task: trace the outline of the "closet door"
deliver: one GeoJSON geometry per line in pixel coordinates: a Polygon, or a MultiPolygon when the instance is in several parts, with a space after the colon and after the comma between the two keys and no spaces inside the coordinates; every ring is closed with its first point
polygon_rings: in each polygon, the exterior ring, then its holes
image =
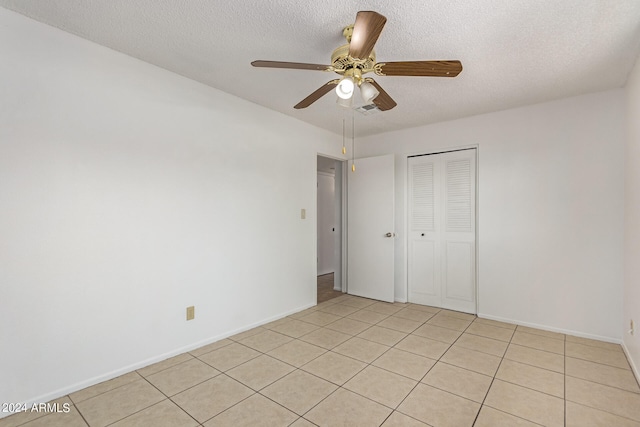
{"type": "Polygon", "coordinates": [[[442,154],[442,176],[444,180],[442,187],[443,198],[442,211],[443,223],[441,227],[442,273],[442,307],[472,313],[476,313],[476,265],[475,242],[476,208],[475,204],[476,172],[475,150],[466,150],[442,154]]]}
{"type": "Polygon", "coordinates": [[[476,208],[475,204],[476,150],[472,149],[409,158],[409,237],[408,260],[409,300],[412,302],[472,313],[476,313],[476,249],[475,240],[476,208]]]}
{"type": "Polygon", "coordinates": [[[409,158],[409,202],[408,263],[409,301],[423,305],[440,306],[441,302],[440,235],[440,210],[436,208],[441,205],[440,182],[440,161],[435,155],[409,158]]]}

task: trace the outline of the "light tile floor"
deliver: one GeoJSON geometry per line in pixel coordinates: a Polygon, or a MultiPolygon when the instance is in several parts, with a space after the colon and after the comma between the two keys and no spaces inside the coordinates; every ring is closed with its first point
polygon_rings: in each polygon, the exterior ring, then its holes
{"type": "Polygon", "coordinates": [[[22,413],[0,420],[0,426],[119,426],[187,427],[194,426],[431,426],[435,427],[592,426],[640,427],[640,390],[620,346],[536,329],[482,319],[466,314],[411,304],[388,304],[352,296],[344,295],[288,317],[66,396],[54,402],[69,405],[71,412],[50,414],[22,413]]]}

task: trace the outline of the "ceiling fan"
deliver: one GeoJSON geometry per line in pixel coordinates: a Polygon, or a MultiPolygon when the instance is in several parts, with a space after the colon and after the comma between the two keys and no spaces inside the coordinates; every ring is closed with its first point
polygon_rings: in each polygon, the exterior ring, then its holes
{"type": "Polygon", "coordinates": [[[346,27],[342,32],[348,43],[334,50],[331,57],[331,65],[312,64],[304,63],[258,60],[250,63],[255,67],[294,69],[324,71],[332,71],[344,77],[331,80],[294,106],[295,109],[306,108],[326,94],[335,86],[339,104],[349,106],[352,100],[355,87],[359,87],[364,101],[368,103],[373,102],[380,110],[385,111],[394,108],[397,104],[382,88],[374,79],[362,75],[372,72],[379,76],[411,76],[456,77],[462,70],[462,63],[456,60],[438,61],[422,61],[376,62],[376,56],[373,48],[386,22],[386,17],[376,12],[370,11],[361,11],[357,13],[355,24],[346,27]]]}

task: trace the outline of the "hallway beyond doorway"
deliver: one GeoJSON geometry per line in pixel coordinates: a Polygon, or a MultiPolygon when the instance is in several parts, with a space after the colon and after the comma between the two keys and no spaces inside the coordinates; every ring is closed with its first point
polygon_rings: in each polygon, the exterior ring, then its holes
{"type": "Polygon", "coordinates": [[[335,298],[342,295],[342,292],[334,290],[334,273],[331,273],[317,276],[317,304],[335,298]]]}

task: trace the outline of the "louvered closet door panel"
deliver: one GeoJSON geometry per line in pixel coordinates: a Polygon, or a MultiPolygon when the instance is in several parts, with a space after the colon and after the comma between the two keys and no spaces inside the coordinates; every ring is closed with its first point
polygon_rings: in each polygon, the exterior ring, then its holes
{"type": "Polygon", "coordinates": [[[411,208],[412,229],[416,231],[434,231],[434,213],[435,209],[434,190],[434,170],[436,167],[432,159],[427,163],[417,163],[412,165],[411,175],[412,181],[411,208]]]}
{"type": "Polygon", "coordinates": [[[442,306],[450,309],[475,313],[476,308],[475,251],[475,187],[476,167],[475,150],[466,150],[442,154],[443,174],[444,179],[442,212],[444,219],[444,225],[442,235],[442,249],[443,255],[442,276],[443,293],[442,306]]]}
{"type": "Polygon", "coordinates": [[[412,157],[408,159],[408,293],[410,302],[434,306],[472,313],[476,313],[476,289],[475,240],[476,208],[475,203],[476,149],[412,157]]]}
{"type": "Polygon", "coordinates": [[[440,224],[440,211],[436,208],[440,203],[440,165],[437,158],[432,156],[409,158],[409,236],[408,261],[409,299],[413,302],[428,305],[438,305],[441,299],[441,286],[440,251],[438,239],[440,224]]]}
{"type": "Polygon", "coordinates": [[[445,156],[445,177],[446,181],[445,194],[445,206],[446,232],[468,232],[473,231],[473,226],[474,218],[473,211],[472,184],[472,167],[470,158],[454,159],[447,159],[445,156]]]}

